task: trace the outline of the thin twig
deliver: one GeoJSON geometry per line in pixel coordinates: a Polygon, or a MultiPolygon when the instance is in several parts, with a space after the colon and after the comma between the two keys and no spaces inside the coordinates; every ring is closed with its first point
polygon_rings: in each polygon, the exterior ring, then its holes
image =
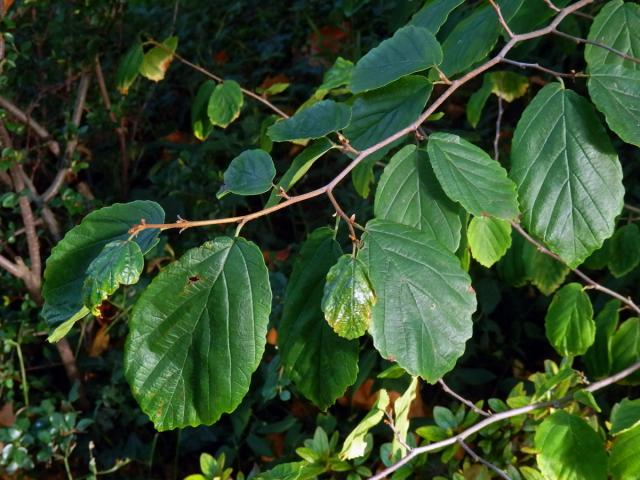
{"type": "Polygon", "coordinates": [[[495,472],[497,475],[506,480],[513,480],[505,472],[495,465],[480,456],[465,443],[463,439],[459,439],[458,442],[463,449],[470,455],[475,462],[480,463],[484,465],[495,472]]]}
{"type": "MultiPolygon", "coordinates": [[[[540,402],[494,414],[490,417],[484,419],[463,431],[453,436],[441,441],[435,442],[419,447],[414,448],[404,457],[396,463],[371,477],[370,480],[382,480],[405,465],[418,456],[430,452],[438,450],[457,443],[484,429],[488,426],[501,421],[538,410],[552,407],[558,408],[572,401],[574,396],[570,394],[561,399],[552,401],[540,402]]],[[[640,362],[637,362],[617,373],[587,386],[583,390],[593,393],[617,382],[640,370],[640,362]]]]}
{"type": "Polygon", "coordinates": [[[494,160],[499,161],[499,147],[501,131],[501,127],[502,119],[504,111],[502,97],[498,95],[498,111],[496,121],[496,125],[494,141],[493,145],[494,147],[494,160]]]}
{"type": "MultiPolygon", "coordinates": [[[[640,314],[640,307],[634,303],[634,301],[600,284],[584,273],[576,268],[572,268],[567,265],[568,268],[575,274],[594,289],[602,292],[610,296],[619,300],[638,314],[640,314]]],[[[512,221],[511,224],[513,228],[531,244],[537,247],[538,251],[552,258],[565,265],[567,264],[558,255],[551,251],[526,232],[519,223],[512,221]]]]}
{"type": "Polygon", "coordinates": [[[625,208],[630,211],[636,213],[640,213],[640,208],[636,207],[632,205],[624,203],[624,208],[625,208]]]}
{"type": "Polygon", "coordinates": [[[470,400],[466,399],[457,393],[453,390],[445,383],[443,379],[439,379],[438,382],[445,393],[446,393],[462,403],[466,405],[473,411],[483,416],[488,417],[492,415],[491,413],[485,411],[478,407],[472,402],[470,400]]]}
{"type": "Polygon", "coordinates": [[[536,69],[554,76],[556,77],[569,78],[588,78],[589,75],[579,72],[572,72],[568,73],[560,72],[542,66],[538,63],[532,63],[520,62],[505,58],[502,59],[502,63],[513,65],[523,69],[527,68],[536,69]]]}
{"type": "Polygon", "coordinates": [[[640,64],[640,59],[629,55],[622,51],[614,48],[610,46],[598,42],[583,38],[574,36],[558,30],[554,28],[551,33],[573,41],[579,44],[581,43],[590,45],[604,49],[629,61],[640,64]]]}
{"type": "Polygon", "coordinates": [[[407,452],[412,452],[413,448],[407,444],[396,427],[394,420],[391,414],[387,411],[384,412],[387,418],[385,422],[394,433],[394,437],[397,441],[407,452]]]}
{"type": "Polygon", "coordinates": [[[488,0],[492,7],[495,11],[498,17],[499,22],[511,39],[515,36],[514,34],[508,25],[502,13],[501,9],[494,0],[488,0]]]}
{"type": "Polygon", "coordinates": [[[550,8],[556,12],[560,12],[562,10],[554,4],[551,0],[543,0],[547,5],[550,8]]]}

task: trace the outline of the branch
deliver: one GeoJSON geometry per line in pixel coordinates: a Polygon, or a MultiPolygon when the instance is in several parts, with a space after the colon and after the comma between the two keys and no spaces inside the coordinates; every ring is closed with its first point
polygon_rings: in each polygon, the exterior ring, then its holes
{"type": "Polygon", "coordinates": [[[494,471],[497,475],[506,480],[513,480],[505,472],[490,462],[481,457],[474,451],[461,439],[459,439],[458,442],[463,449],[470,455],[475,462],[480,463],[486,466],[490,469],[494,471]]]}
{"type": "Polygon", "coordinates": [[[496,4],[495,0],[488,0],[492,7],[495,11],[498,17],[499,22],[510,38],[512,38],[515,36],[513,32],[508,25],[503,15],[500,7],[496,4]]]}
{"type": "Polygon", "coordinates": [[[22,193],[26,188],[23,178],[22,165],[17,164],[10,167],[10,172],[16,193],[19,194],[19,206],[21,213],[26,235],[30,262],[30,271],[32,279],[35,283],[31,286],[39,290],[41,279],[41,267],[40,246],[35,224],[35,220],[29,198],[22,193]]]}
{"type": "Polygon", "coordinates": [[[629,55],[619,50],[604,44],[594,41],[574,36],[558,30],[554,28],[551,33],[567,39],[572,40],[578,44],[582,43],[598,47],[604,49],[629,61],[640,64],[640,59],[629,55]]]}
{"type": "Polygon", "coordinates": [[[453,390],[445,383],[443,379],[439,379],[438,382],[443,390],[443,391],[462,403],[468,406],[472,410],[480,415],[487,417],[491,416],[492,414],[485,411],[476,406],[473,402],[464,398],[453,390]]]}
{"type": "Polygon", "coordinates": [[[504,58],[501,63],[505,63],[516,66],[523,69],[528,68],[536,69],[554,76],[556,77],[571,78],[588,78],[589,75],[579,72],[573,72],[569,73],[559,72],[542,66],[538,63],[528,63],[515,61],[510,59],[504,58]]]}
{"type": "Polygon", "coordinates": [[[25,275],[25,268],[24,264],[20,265],[11,261],[2,255],[0,255],[0,267],[4,269],[16,278],[23,279],[25,275]]]}
{"type": "MultiPolygon", "coordinates": [[[[619,300],[633,310],[636,314],[640,314],[640,307],[634,303],[631,299],[624,296],[600,284],[584,273],[576,268],[572,268],[567,265],[568,268],[585,282],[593,288],[619,300]]],[[[512,221],[511,224],[514,229],[529,242],[533,245],[537,247],[538,251],[552,258],[565,265],[567,264],[558,255],[551,251],[542,244],[536,240],[530,235],[516,222],[512,221]]]]}
{"type": "MultiPolygon", "coordinates": [[[[572,393],[559,400],[541,402],[497,413],[483,420],[452,437],[420,447],[412,449],[408,454],[395,464],[372,476],[369,480],[382,480],[389,475],[408,463],[419,455],[434,451],[457,443],[480,431],[488,426],[501,421],[538,410],[551,407],[558,408],[573,400],[572,393]]],[[[617,382],[640,370],[640,362],[636,362],[618,373],[591,384],[584,388],[583,390],[593,393],[617,382]]]]}

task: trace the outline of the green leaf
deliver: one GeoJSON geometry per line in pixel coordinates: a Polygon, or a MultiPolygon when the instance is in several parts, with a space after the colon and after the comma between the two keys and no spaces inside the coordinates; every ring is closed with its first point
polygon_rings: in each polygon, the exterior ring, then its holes
{"type": "Polygon", "coordinates": [[[71,330],[76,323],[86,317],[90,312],[87,307],[83,306],[78,312],[55,328],[53,332],[48,336],[47,341],[50,343],[55,343],[59,341],[67,335],[71,330]]]}
{"type": "Polygon", "coordinates": [[[323,81],[317,91],[323,91],[327,92],[341,87],[345,87],[350,83],[352,72],[354,65],[352,62],[341,57],[338,57],[331,68],[324,73],[323,77],[323,81]]]}
{"type": "Polygon", "coordinates": [[[509,71],[497,71],[488,73],[492,87],[492,93],[509,103],[524,96],[528,90],[529,84],[528,78],[522,75],[509,71]]]}
{"type": "Polygon", "coordinates": [[[596,412],[600,413],[601,409],[597,403],[594,396],[590,391],[584,390],[577,390],[573,395],[573,399],[587,406],[596,412]]]}
{"type": "Polygon", "coordinates": [[[607,457],[602,439],[584,420],[579,417],[560,410],[547,417],[538,427],[535,436],[535,446],[538,451],[537,463],[545,478],[557,480],[605,480],[607,476],[607,457]]]}
{"type": "Polygon", "coordinates": [[[414,14],[409,23],[411,25],[424,28],[426,29],[435,35],[446,21],[452,11],[464,2],[464,0],[428,0],[420,10],[414,14]]]}
{"type": "Polygon", "coordinates": [[[591,69],[588,83],[589,93],[594,104],[605,116],[608,125],[622,140],[633,145],[640,146],[640,70],[633,70],[620,65],[601,65],[591,69]]]}
{"type": "MultiPolygon", "coordinates": [[[[624,2],[620,0],[613,0],[608,2],[600,11],[594,20],[589,31],[588,40],[606,45],[623,52],[628,55],[636,58],[640,57],[640,6],[633,2],[624,2]]],[[[585,58],[590,69],[606,64],[617,65],[622,65],[632,70],[640,70],[640,64],[625,59],[614,53],[593,45],[585,45],[585,58]]]]}
{"type": "Polygon", "coordinates": [[[381,141],[400,130],[408,126],[418,118],[422,111],[432,90],[432,84],[423,77],[413,75],[402,78],[383,88],[358,96],[352,106],[352,116],[350,125],[343,131],[344,135],[349,139],[352,146],[359,150],[363,150],[381,141]]]}
{"type": "Polygon", "coordinates": [[[320,138],[306,148],[294,158],[290,166],[273,189],[267,202],[264,208],[268,208],[279,203],[282,198],[279,194],[281,189],[287,192],[303,177],[314,164],[314,163],[335,146],[328,138],[320,138]]]}
{"type": "Polygon", "coordinates": [[[584,354],[593,343],[595,339],[596,326],[593,317],[593,311],[590,300],[582,285],[578,283],[571,283],[566,285],[555,294],[545,317],[545,329],[547,338],[558,353],[566,358],[584,354]]]}
{"type": "Polygon", "coordinates": [[[533,245],[525,240],[522,250],[522,257],[525,267],[526,275],[527,279],[545,295],[549,295],[555,291],[564,281],[569,272],[569,268],[565,265],[551,257],[542,253],[533,245]]]}
{"type": "Polygon", "coordinates": [[[426,152],[418,149],[413,145],[407,145],[395,154],[385,168],[377,187],[374,205],[374,215],[379,218],[407,225],[424,231],[454,252],[459,246],[461,229],[460,208],[445,195],[433,172],[426,152]]]}
{"type": "Polygon", "coordinates": [[[161,46],[155,46],[144,54],[143,60],[139,70],[140,74],[152,81],[158,82],[163,80],[166,72],[173,59],[174,54],[178,44],[178,37],[174,36],[168,38],[162,42],[161,46]]]}
{"type": "Polygon", "coordinates": [[[274,142],[302,140],[319,138],[336,131],[341,130],[348,126],[351,119],[351,108],[347,105],[329,100],[323,100],[307,108],[298,112],[293,116],[287,119],[280,121],[269,127],[267,133],[274,142]]]}
{"type": "Polygon", "coordinates": [[[433,417],[435,422],[438,427],[445,429],[454,429],[459,425],[459,421],[456,418],[452,411],[447,408],[440,406],[435,406],[433,409],[433,417]]]}
{"type": "MultiPolygon", "coordinates": [[[[56,323],[64,321],[75,315],[83,306],[82,287],[86,277],[87,268],[100,253],[105,245],[116,240],[127,240],[130,236],[128,230],[143,219],[150,224],[164,223],[164,211],[157,203],[149,201],[135,201],[129,203],[112,205],[95,211],[86,216],[80,224],[69,231],[61,241],[55,246],[47,260],[44,276],[43,295],[45,301],[41,315],[47,322],[56,323]]],[[[144,254],[154,245],[160,232],[156,229],[146,229],[137,234],[134,239],[144,254]]]]}
{"type": "Polygon", "coordinates": [[[225,128],[235,120],[237,119],[239,115],[244,102],[243,92],[239,84],[232,80],[226,80],[222,83],[216,85],[208,101],[207,108],[207,114],[212,125],[225,128]]]}
{"type": "Polygon", "coordinates": [[[610,374],[612,366],[612,341],[619,322],[619,310],[621,306],[621,301],[614,299],[606,303],[605,305],[596,316],[595,320],[596,326],[596,331],[594,344],[590,348],[585,354],[583,359],[591,376],[597,378],[601,378],[610,374]]]}
{"type": "Polygon", "coordinates": [[[376,47],[372,49],[358,61],[352,73],[350,88],[353,93],[358,93],[383,87],[406,75],[425,70],[442,62],[442,51],[438,42],[432,33],[425,28],[409,25],[398,29],[391,38],[385,40],[376,47]]]}
{"type": "Polygon", "coordinates": [[[211,80],[206,80],[199,88],[193,101],[191,111],[191,123],[194,136],[200,140],[204,140],[210,133],[213,129],[213,125],[212,125],[208,115],[208,102],[216,86],[215,82],[211,80]]]}
{"type": "Polygon", "coordinates": [[[480,120],[482,113],[487,102],[492,93],[493,87],[490,76],[486,73],[481,88],[472,94],[467,103],[466,112],[467,119],[473,128],[476,128],[480,120]]]}
{"type": "Polygon", "coordinates": [[[488,268],[498,261],[506,252],[511,244],[511,225],[506,221],[488,217],[474,217],[470,222],[467,233],[472,256],[479,262],[479,263],[488,268]]]}
{"type": "Polygon", "coordinates": [[[275,83],[271,85],[266,89],[260,87],[256,88],[256,93],[260,94],[265,96],[276,95],[283,92],[287,90],[291,83],[286,83],[278,82],[280,83],[275,83]]]}
{"type": "Polygon", "coordinates": [[[375,301],[375,296],[364,267],[361,262],[350,254],[345,254],[339,258],[338,262],[330,269],[327,275],[321,307],[330,326],[338,335],[349,340],[357,338],[365,334],[371,319],[371,311],[375,301]]]}
{"type": "Polygon", "coordinates": [[[292,462],[280,464],[267,472],[259,473],[255,478],[255,480],[309,480],[317,478],[317,473],[313,473],[316,467],[309,465],[305,462],[292,462]]]}
{"type": "Polygon", "coordinates": [[[631,400],[627,398],[613,406],[611,413],[611,426],[610,433],[613,435],[618,435],[627,431],[640,425],[640,399],[631,400]]]}
{"type": "Polygon", "coordinates": [[[613,480],[634,480],[640,478],[640,455],[638,455],[638,445],[640,445],[640,425],[618,436],[614,441],[609,462],[610,473],[613,480]]]}
{"type": "Polygon", "coordinates": [[[130,320],[124,360],[125,375],[141,408],[150,418],[158,430],[213,424],[223,414],[234,410],[248,391],[252,374],[260,362],[264,349],[272,297],[267,269],[260,250],[256,245],[241,238],[219,237],[191,250],[166,268],[155,278],[136,303],[130,320]]]}
{"type": "MultiPolygon", "coordinates": [[[[613,338],[611,347],[612,355],[612,372],[618,372],[630,366],[634,363],[640,361],[640,318],[630,318],[623,322],[613,338]]],[[[640,382],[640,374],[636,373],[625,379],[623,383],[630,384],[636,384],[640,382]]]]}
{"type": "Polygon", "coordinates": [[[405,391],[394,403],[394,438],[392,442],[391,453],[392,458],[401,458],[408,452],[405,447],[410,425],[409,419],[409,415],[411,404],[416,396],[419,383],[419,379],[415,376],[405,391]]]}
{"type": "Polygon", "coordinates": [[[121,94],[126,95],[130,87],[138,76],[140,68],[143,62],[144,55],[142,45],[137,38],[133,45],[123,58],[118,68],[116,75],[116,86],[121,94]]]}
{"type": "Polygon", "coordinates": [[[429,137],[428,146],[429,157],[436,175],[446,194],[453,200],[460,203],[466,210],[476,216],[483,216],[487,215],[508,220],[515,218],[518,214],[518,205],[514,183],[507,177],[507,173],[498,162],[492,159],[480,148],[455,135],[443,133],[434,133],[429,137]]]}
{"type": "Polygon", "coordinates": [[[239,195],[247,196],[260,194],[266,192],[272,187],[272,183],[276,172],[272,158],[268,153],[260,149],[252,149],[243,152],[232,160],[224,175],[224,183],[217,195],[219,199],[230,192],[239,195]]]}
{"type": "Polygon", "coordinates": [[[640,230],[636,224],[631,223],[623,226],[616,231],[610,241],[608,252],[609,252],[608,267],[612,274],[616,277],[621,277],[629,273],[635,269],[640,262],[640,230]]]}
{"type": "Polygon", "coordinates": [[[82,291],[84,305],[96,316],[100,315],[99,307],[102,303],[106,299],[118,289],[120,285],[132,285],[137,283],[144,266],[143,254],[138,244],[130,240],[116,240],[105,245],[99,255],[91,262],[86,271],[86,277],[83,284],[82,291]]]}
{"type": "Polygon", "coordinates": [[[341,249],[333,237],[333,229],[321,228],[313,232],[303,244],[299,258],[290,277],[285,295],[284,308],[279,328],[279,345],[285,370],[300,392],[312,401],[323,410],[334,403],[357,378],[359,345],[357,340],[347,340],[338,336],[324,320],[321,305],[325,280],[330,267],[337,261],[341,254],[341,249]]]}
{"type": "Polygon", "coordinates": [[[420,376],[432,384],[453,368],[457,359],[464,353],[465,343],[470,337],[472,332],[471,314],[475,311],[476,301],[469,277],[453,253],[431,239],[429,235],[413,228],[384,220],[374,219],[368,223],[362,239],[364,246],[359,252],[359,256],[367,266],[377,298],[373,311],[373,319],[370,329],[376,348],[383,357],[396,362],[413,376],[420,376]]]}
{"type": "Polygon", "coordinates": [[[513,139],[511,176],[516,182],[523,213],[523,226],[563,259],[570,267],[575,267],[603,244],[604,240],[613,234],[615,218],[622,209],[624,192],[621,167],[617,156],[604,129],[600,123],[594,108],[582,97],[554,82],[543,88],[525,110],[517,126],[513,139]]]}
{"type": "Polygon", "coordinates": [[[380,390],[377,401],[367,414],[349,434],[346,438],[340,453],[341,460],[352,460],[364,456],[367,448],[367,443],[366,438],[370,430],[385,418],[385,412],[389,404],[389,397],[386,390],[380,390]]]}

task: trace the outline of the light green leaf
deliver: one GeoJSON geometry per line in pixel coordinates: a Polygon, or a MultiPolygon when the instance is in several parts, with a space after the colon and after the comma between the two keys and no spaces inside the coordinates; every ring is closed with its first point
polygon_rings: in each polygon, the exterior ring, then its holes
{"type": "MultiPolygon", "coordinates": [[[[588,39],[611,47],[635,58],[640,58],[640,5],[634,2],[624,2],[620,0],[611,0],[602,8],[594,20],[589,31],[588,39]]],[[[614,53],[593,45],[585,45],[585,58],[590,69],[606,64],[615,65],[622,65],[632,70],[640,70],[640,64],[625,59],[614,53]]]]}
{"type": "Polygon", "coordinates": [[[292,462],[280,464],[267,472],[259,473],[255,478],[255,480],[309,480],[317,478],[316,466],[309,465],[305,462],[292,462]]]}
{"type": "Polygon", "coordinates": [[[565,357],[575,356],[584,354],[593,343],[595,339],[596,326],[593,317],[593,311],[590,300],[582,285],[578,283],[571,283],[566,285],[555,294],[545,317],[545,329],[547,338],[558,353],[565,357]]]}
{"type": "Polygon", "coordinates": [[[394,403],[394,436],[391,448],[391,454],[392,458],[402,458],[407,452],[405,446],[407,437],[409,430],[409,418],[410,406],[416,396],[419,383],[419,379],[415,376],[406,390],[394,403]]]}
{"type": "Polygon", "coordinates": [[[323,81],[317,91],[325,91],[327,92],[331,90],[347,86],[351,80],[351,76],[354,65],[352,62],[341,57],[338,57],[331,68],[324,73],[323,77],[323,81]]]}
{"type": "Polygon", "coordinates": [[[366,415],[351,432],[346,438],[340,453],[341,460],[351,460],[361,457],[365,454],[367,446],[366,438],[370,429],[377,425],[385,416],[385,412],[389,404],[389,397],[386,390],[380,390],[377,401],[366,415]]]}
{"type": "Polygon", "coordinates": [[[264,349],[272,297],[267,269],[260,250],[256,245],[241,238],[219,237],[197,248],[191,249],[176,262],[164,268],[143,293],[135,306],[130,320],[124,360],[125,374],[135,398],[158,430],[213,424],[223,414],[234,410],[248,391],[252,374],[260,362],[264,349]]]}
{"type": "Polygon", "coordinates": [[[555,82],[543,88],[525,110],[515,131],[513,143],[511,176],[516,182],[523,213],[523,226],[563,259],[570,267],[575,267],[603,244],[604,240],[613,234],[615,218],[622,209],[624,192],[620,162],[592,106],[582,97],[555,82]]]}
{"type": "Polygon", "coordinates": [[[279,345],[285,370],[300,392],[322,409],[329,407],[347,388],[355,382],[357,376],[359,345],[357,340],[347,340],[338,336],[324,320],[321,305],[325,280],[330,267],[337,261],[341,254],[341,249],[333,237],[333,230],[325,227],[313,232],[303,244],[298,261],[295,265],[286,290],[283,313],[279,328],[279,345]]]}
{"type": "Polygon", "coordinates": [[[230,192],[239,195],[247,196],[260,194],[266,192],[272,187],[272,183],[276,172],[272,158],[268,153],[260,149],[245,150],[238,156],[234,158],[227,169],[224,174],[224,183],[217,195],[219,199],[230,192]]]}
{"type": "Polygon", "coordinates": [[[450,13],[461,4],[465,1],[463,0],[428,0],[420,10],[414,14],[409,23],[411,25],[424,28],[426,29],[435,35],[446,21],[450,13]]]}
{"type": "Polygon", "coordinates": [[[371,319],[371,311],[375,301],[375,296],[364,267],[360,261],[348,253],[339,258],[337,263],[330,269],[327,275],[321,307],[327,321],[333,330],[340,336],[349,340],[357,338],[365,334],[371,319]]]}
{"type": "Polygon", "coordinates": [[[467,233],[472,256],[479,262],[479,263],[488,268],[498,261],[506,252],[511,244],[511,225],[506,221],[488,217],[474,217],[470,222],[467,233]]]}
{"type": "Polygon", "coordinates": [[[264,208],[268,208],[279,203],[282,198],[279,194],[281,187],[286,193],[306,174],[316,161],[335,146],[328,138],[320,138],[306,148],[294,158],[290,166],[273,189],[267,202],[264,208]]]}
{"type": "Polygon", "coordinates": [[[433,172],[426,152],[418,149],[413,145],[407,145],[395,154],[385,168],[377,187],[374,205],[374,214],[377,218],[384,219],[410,226],[426,232],[452,251],[456,250],[460,242],[461,221],[460,216],[460,208],[445,195],[433,172]]]}
{"type": "Polygon", "coordinates": [[[120,285],[132,285],[137,283],[144,266],[143,254],[138,244],[131,240],[116,240],[105,245],[99,255],[91,262],[86,271],[86,277],[83,284],[82,291],[84,305],[97,317],[100,313],[98,308],[102,303],[106,299],[118,289],[120,285]]]}
{"type": "Polygon", "coordinates": [[[607,480],[607,456],[602,439],[584,420],[579,417],[560,410],[549,416],[538,426],[535,437],[535,446],[538,451],[537,460],[538,466],[546,478],[557,480],[607,480]]]}
{"type": "Polygon", "coordinates": [[[353,146],[360,151],[377,143],[409,125],[417,119],[422,111],[432,90],[432,84],[423,77],[413,75],[404,77],[383,88],[358,96],[353,104],[351,123],[343,132],[353,146]]]}
{"type": "Polygon", "coordinates": [[[358,61],[352,73],[350,88],[353,93],[358,93],[383,87],[406,75],[424,70],[442,62],[442,51],[439,44],[433,34],[425,28],[409,25],[398,29],[391,38],[385,40],[376,47],[372,49],[358,61]]]}
{"type": "Polygon", "coordinates": [[[609,252],[608,268],[615,277],[621,277],[629,273],[635,269],[640,262],[640,230],[636,224],[632,223],[623,226],[616,230],[610,241],[608,252],[609,252]]]}
{"type": "MultiPolygon", "coordinates": [[[[640,318],[634,317],[626,320],[622,323],[613,338],[611,347],[612,357],[612,365],[611,372],[616,373],[630,366],[634,363],[640,361],[640,318]]],[[[637,372],[626,378],[622,383],[629,384],[635,384],[640,383],[640,374],[637,372]]]]}
{"type": "Polygon", "coordinates": [[[574,392],[573,396],[574,400],[575,400],[587,406],[596,412],[600,413],[601,409],[596,400],[593,394],[589,391],[584,389],[574,392]]]}
{"type": "Polygon", "coordinates": [[[143,60],[139,70],[140,74],[152,81],[158,82],[163,80],[166,72],[173,59],[174,54],[178,44],[178,37],[174,36],[168,38],[162,42],[161,46],[155,46],[144,54],[143,60]]]}
{"type": "Polygon", "coordinates": [[[598,378],[605,377],[611,373],[612,363],[612,341],[619,322],[619,310],[621,306],[621,301],[614,299],[606,303],[605,305],[596,316],[595,320],[596,326],[596,331],[594,344],[590,348],[585,354],[583,359],[591,376],[598,378]]]}
{"type": "Polygon", "coordinates": [[[492,93],[501,98],[507,102],[512,102],[516,99],[523,97],[528,90],[529,84],[528,78],[522,75],[509,71],[496,71],[488,74],[492,87],[492,93]]]}
{"type": "Polygon", "coordinates": [[[260,87],[256,88],[256,93],[266,96],[276,95],[283,92],[287,90],[291,83],[278,82],[280,83],[275,83],[271,85],[267,88],[262,88],[260,87]]]}
{"type": "Polygon", "coordinates": [[[348,105],[335,102],[331,100],[323,100],[307,108],[298,112],[294,116],[276,123],[267,129],[268,134],[274,142],[291,141],[320,138],[330,133],[343,129],[348,126],[351,119],[351,109],[348,105]]]}
{"type": "Polygon", "coordinates": [[[622,140],[633,145],[640,146],[640,70],[633,70],[620,65],[601,65],[590,69],[590,75],[588,83],[589,93],[594,104],[605,116],[608,125],[622,140]]]}
{"type": "MultiPolygon", "coordinates": [[[[130,235],[127,230],[144,220],[149,224],[159,224],[164,222],[164,211],[157,203],[149,201],[135,201],[129,203],[112,205],[95,211],[86,216],[80,224],[69,231],[61,241],[55,246],[47,260],[44,276],[43,295],[45,301],[41,316],[50,323],[57,323],[67,320],[73,316],[83,307],[82,288],[89,265],[100,253],[105,245],[115,240],[126,240],[130,235]]],[[[137,234],[134,239],[144,254],[154,245],[160,232],[156,229],[146,229],[137,234]]]]}
{"type": "Polygon", "coordinates": [[[618,435],[638,426],[640,423],[640,399],[631,400],[627,398],[613,406],[611,413],[611,426],[610,433],[613,435],[618,435]]]}
{"type": "Polygon", "coordinates": [[[610,473],[613,480],[637,480],[640,476],[640,455],[638,455],[638,445],[640,445],[640,425],[618,436],[614,441],[609,462],[610,473]]]}
{"type": "Polygon", "coordinates": [[[376,348],[384,358],[395,361],[411,375],[420,376],[432,384],[453,368],[458,358],[464,353],[465,343],[470,337],[472,332],[471,314],[475,311],[476,301],[469,277],[461,267],[455,255],[425,233],[410,227],[383,220],[374,219],[368,223],[362,239],[364,246],[357,255],[367,266],[377,298],[373,311],[373,319],[370,329],[376,348]]]}
{"type": "Polygon", "coordinates": [[[71,330],[76,323],[86,317],[90,312],[88,308],[83,306],[79,311],[70,318],[62,323],[57,327],[54,330],[48,337],[47,340],[50,343],[55,343],[59,341],[67,335],[71,330]]]}
{"type": "Polygon", "coordinates": [[[434,133],[429,137],[428,150],[433,169],[445,193],[453,200],[460,203],[466,210],[476,216],[483,216],[488,215],[507,220],[515,218],[518,214],[518,205],[514,183],[507,177],[507,173],[499,163],[492,159],[480,148],[455,135],[443,133],[434,133]]]}
{"type": "Polygon", "coordinates": [[[209,100],[216,86],[215,82],[211,80],[206,80],[199,88],[193,101],[191,111],[191,123],[194,136],[200,140],[204,140],[210,133],[213,129],[213,125],[212,125],[208,115],[208,106],[209,100]]]}
{"type": "Polygon", "coordinates": [[[216,85],[209,99],[207,106],[207,114],[212,125],[225,128],[235,120],[239,116],[244,100],[243,94],[240,85],[236,82],[232,80],[226,80],[222,83],[216,85]]]}
{"type": "Polygon", "coordinates": [[[140,68],[143,62],[144,54],[142,45],[137,38],[134,44],[122,59],[116,74],[116,86],[121,94],[126,95],[130,87],[138,76],[140,68]]]}

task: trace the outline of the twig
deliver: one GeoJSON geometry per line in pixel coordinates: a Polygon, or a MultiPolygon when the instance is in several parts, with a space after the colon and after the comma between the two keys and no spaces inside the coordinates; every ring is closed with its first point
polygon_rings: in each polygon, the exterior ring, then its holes
{"type": "MultiPolygon", "coordinates": [[[[540,402],[494,414],[490,417],[484,419],[463,431],[449,438],[420,447],[413,448],[406,456],[396,463],[371,477],[370,480],[382,480],[389,475],[402,467],[418,456],[430,452],[455,444],[482,430],[488,426],[501,421],[538,410],[551,407],[558,408],[573,400],[572,393],[559,400],[540,402]]],[[[640,362],[637,362],[617,373],[587,386],[583,390],[593,393],[617,382],[640,370],[640,362]]]]}
{"type": "Polygon", "coordinates": [[[439,379],[438,382],[445,393],[446,393],[462,403],[466,405],[473,411],[483,416],[488,417],[492,415],[491,413],[485,411],[478,407],[472,402],[466,399],[457,393],[453,390],[445,383],[443,379],[439,379]]]}
{"type": "Polygon", "coordinates": [[[623,207],[630,211],[636,213],[640,213],[640,208],[625,203],[623,207]]]}
{"type": "Polygon", "coordinates": [[[506,473],[495,465],[481,457],[466,444],[463,439],[459,439],[458,442],[463,449],[470,455],[475,462],[480,463],[484,465],[495,472],[497,475],[506,480],[513,480],[506,473]]]}
{"type": "Polygon", "coordinates": [[[558,30],[554,28],[551,33],[559,36],[573,41],[579,44],[581,43],[590,45],[598,47],[604,49],[621,57],[629,61],[640,64],[640,59],[629,55],[619,50],[599,42],[594,41],[574,36],[558,30]]]}
{"type": "Polygon", "coordinates": [[[494,0],[488,0],[492,7],[495,11],[498,17],[499,22],[511,39],[515,36],[514,34],[508,25],[502,13],[501,9],[496,3],[494,0]]]}
{"type": "Polygon", "coordinates": [[[501,96],[498,96],[498,111],[496,121],[496,125],[494,141],[494,158],[497,162],[499,159],[499,146],[501,131],[501,126],[504,109],[503,106],[503,101],[501,96]]]}
{"type": "Polygon", "coordinates": [[[506,58],[502,59],[502,63],[513,65],[523,69],[528,68],[536,69],[554,76],[556,77],[569,78],[588,78],[589,75],[579,72],[574,72],[568,73],[560,72],[544,67],[537,63],[528,63],[515,61],[510,59],[506,58]]]}
{"type": "MultiPolygon", "coordinates": [[[[638,314],[640,314],[640,307],[634,303],[631,299],[624,296],[600,284],[578,269],[574,268],[568,267],[574,273],[594,289],[602,292],[610,296],[619,300],[638,314]]],[[[551,251],[526,232],[519,223],[512,221],[511,224],[513,228],[531,244],[537,247],[538,251],[554,259],[563,264],[567,265],[558,255],[551,251]]]]}
{"type": "Polygon", "coordinates": [[[543,0],[547,5],[548,7],[556,12],[560,12],[562,10],[554,4],[551,0],[543,0]]]}
{"type": "Polygon", "coordinates": [[[393,418],[389,412],[385,410],[385,414],[387,418],[385,422],[393,432],[395,437],[397,441],[407,452],[412,452],[413,448],[407,444],[396,427],[393,418]]]}

